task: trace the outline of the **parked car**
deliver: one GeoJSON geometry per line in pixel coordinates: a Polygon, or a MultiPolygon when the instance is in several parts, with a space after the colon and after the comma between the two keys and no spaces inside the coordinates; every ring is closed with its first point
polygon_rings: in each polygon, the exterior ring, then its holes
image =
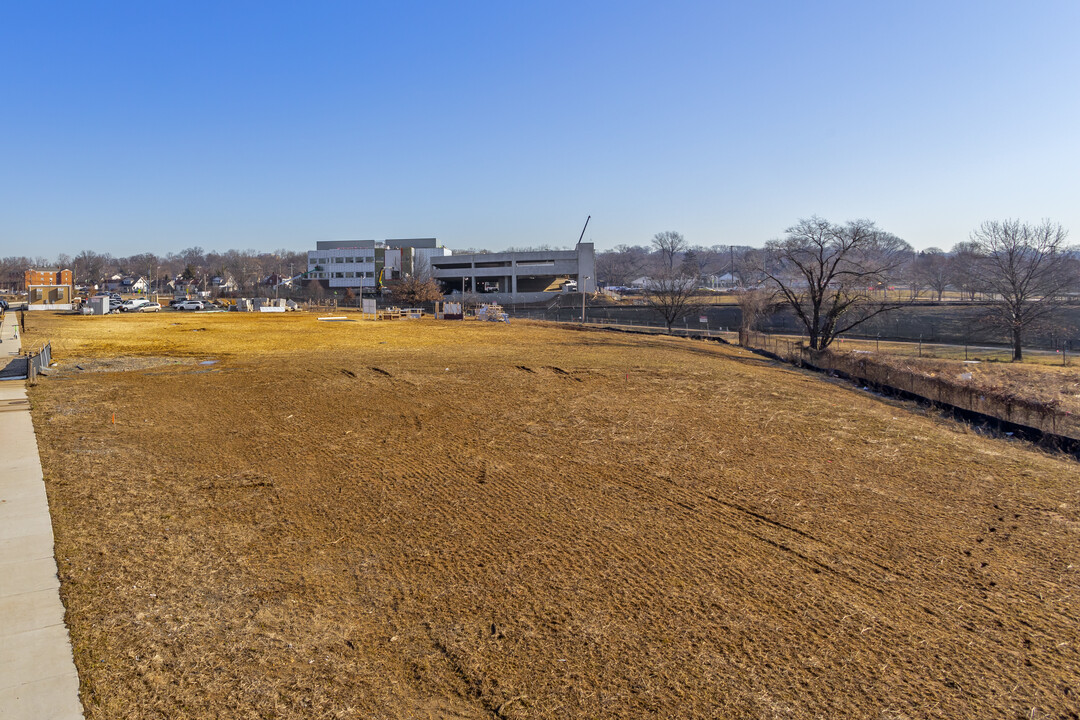
{"type": "Polygon", "coordinates": [[[158,303],[147,302],[138,308],[138,312],[157,312],[161,309],[161,305],[158,303]]]}
{"type": "Polygon", "coordinates": [[[120,309],[125,312],[137,310],[144,305],[149,304],[149,301],[143,298],[139,298],[135,299],[131,299],[123,302],[120,309]]]}
{"type": "Polygon", "coordinates": [[[110,299],[109,306],[109,312],[120,312],[123,303],[119,300],[114,299],[110,299]]]}
{"type": "Polygon", "coordinates": [[[180,303],[188,301],[188,298],[184,297],[177,297],[169,301],[169,307],[174,307],[180,303]]]}
{"type": "Polygon", "coordinates": [[[204,304],[200,301],[196,300],[186,300],[173,306],[175,310],[201,310],[204,308],[204,304]]]}

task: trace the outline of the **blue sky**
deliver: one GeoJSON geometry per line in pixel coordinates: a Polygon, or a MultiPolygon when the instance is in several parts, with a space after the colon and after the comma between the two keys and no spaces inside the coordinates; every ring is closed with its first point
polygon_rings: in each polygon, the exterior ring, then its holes
{"type": "Polygon", "coordinates": [[[679,230],[694,245],[760,244],[812,213],[837,221],[866,216],[918,247],[951,247],[984,220],[1009,217],[1062,222],[1080,240],[1077,173],[1080,169],[1080,3],[1074,2],[469,2],[101,2],[8,2],[0,10],[0,255],[53,255],[89,249],[120,255],[184,249],[308,249],[324,239],[435,236],[452,248],[573,244],[589,214],[587,237],[603,248],[647,242],[656,231],[679,230]]]}

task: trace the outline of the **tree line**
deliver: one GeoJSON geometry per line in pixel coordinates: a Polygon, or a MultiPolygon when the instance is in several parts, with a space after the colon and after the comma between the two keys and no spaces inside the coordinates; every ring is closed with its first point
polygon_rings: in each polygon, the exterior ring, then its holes
{"type": "MultiPolygon", "coordinates": [[[[699,310],[701,285],[715,286],[718,275],[737,292],[745,323],[786,306],[804,327],[812,350],[820,350],[873,317],[894,310],[927,294],[940,302],[950,290],[963,299],[984,301],[986,309],[982,322],[1008,336],[1016,360],[1021,359],[1025,334],[1048,326],[1067,332],[1060,310],[1080,292],[1080,251],[1066,244],[1068,231],[1047,219],[1037,224],[1011,220],[985,222],[948,252],[935,248],[916,252],[908,242],[864,219],[837,224],[815,216],[798,222],[760,248],[733,245],[693,246],[677,231],[658,232],[647,246],[624,245],[596,254],[597,281],[605,285],[625,287],[640,281],[647,302],[662,316],[669,329],[680,319],[699,310]]],[[[213,277],[231,278],[241,294],[306,271],[307,253],[284,250],[269,252],[230,250],[221,253],[193,247],[164,255],[145,253],[124,257],[84,250],[73,257],[0,257],[0,288],[21,289],[26,268],[55,266],[72,269],[79,285],[98,285],[114,275],[145,277],[157,291],[178,277],[207,289],[213,277]]],[[[394,289],[405,299],[419,301],[435,295],[438,287],[426,277],[394,289]]]]}
{"type": "Polygon", "coordinates": [[[161,255],[142,253],[124,257],[90,251],[83,251],[74,256],[61,254],[53,258],[18,256],[0,258],[0,288],[17,290],[22,288],[25,269],[55,267],[72,269],[78,285],[98,285],[115,275],[147,278],[154,290],[164,289],[167,283],[179,277],[193,284],[207,286],[214,277],[233,278],[240,291],[253,290],[271,277],[279,278],[290,277],[307,271],[307,253],[281,249],[273,252],[259,252],[252,250],[205,251],[200,247],[191,247],[178,252],[161,255]]]}
{"type": "Polygon", "coordinates": [[[786,307],[803,327],[811,350],[827,349],[838,336],[853,331],[872,318],[923,298],[941,301],[950,290],[962,299],[981,301],[985,311],[979,321],[1008,337],[1014,360],[1022,360],[1024,337],[1034,330],[1051,329],[1072,333],[1061,311],[1065,304],[1080,299],[1080,250],[1066,244],[1068,233],[1061,225],[1047,220],[1035,224],[1014,220],[984,222],[948,253],[934,248],[916,252],[908,242],[864,219],[837,224],[816,216],[800,220],[762,248],[728,246],[692,247],[678,232],[668,231],[654,235],[650,246],[622,246],[597,255],[598,281],[620,287],[639,281],[647,303],[663,318],[669,330],[678,320],[700,310],[702,283],[719,273],[737,294],[746,329],[763,316],[786,307]]]}

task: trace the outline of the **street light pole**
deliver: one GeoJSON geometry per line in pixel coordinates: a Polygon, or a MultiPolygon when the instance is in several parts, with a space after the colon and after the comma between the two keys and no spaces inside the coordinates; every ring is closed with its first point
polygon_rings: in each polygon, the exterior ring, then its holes
{"type": "Polygon", "coordinates": [[[584,276],[582,279],[582,284],[581,288],[582,296],[582,311],[581,322],[585,324],[586,314],[586,294],[585,287],[590,276],[584,276]]]}

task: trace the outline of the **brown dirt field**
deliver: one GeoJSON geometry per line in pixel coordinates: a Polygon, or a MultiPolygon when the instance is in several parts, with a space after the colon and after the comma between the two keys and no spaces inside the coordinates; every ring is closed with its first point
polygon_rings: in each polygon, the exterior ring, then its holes
{"type": "Polygon", "coordinates": [[[60,367],[31,390],[31,399],[53,517],[62,588],[88,718],[737,718],[1076,718],[1080,702],[1080,480],[1076,462],[976,434],[961,426],[723,346],[690,340],[622,335],[522,323],[318,323],[311,315],[161,315],[93,318],[34,314],[29,340],[52,338],[60,367]]]}

